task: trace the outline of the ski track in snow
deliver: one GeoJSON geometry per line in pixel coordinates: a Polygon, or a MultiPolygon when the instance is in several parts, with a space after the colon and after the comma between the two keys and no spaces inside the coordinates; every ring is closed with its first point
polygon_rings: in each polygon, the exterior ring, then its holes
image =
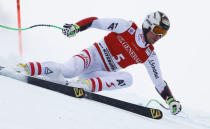
{"type": "MultiPolygon", "coordinates": [[[[0,129],[44,129],[48,128],[53,129],[79,129],[83,128],[92,129],[98,129],[100,126],[100,129],[130,129],[149,128],[162,129],[166,128],[175,129],[210,129],[210,115],[203,112],[191,110],[192,109],[183,109],[183,112],[178,115],[174,116],[164,109],[162,109],[155,103],[151,104],[152,107],[158,108],[162,110],[164,114],[163,119],[159,120],[154,120],[140,116],[136,114],[132,113],[119,109],[106,105],[94,101],[83,99],[77,99],[51,91],[28,84],[12,79],[6,77],[0,76],[0,80],[1,84],[0,89],[0,129]]],[[[130,93],[125,93],[118,90],[119,94],[111,94],[111,96],[119,99],[122,95],[124,100],[128,95],[132,100],[130,93]]],[[[142,103],[146,103],[146,99],[140,98],[138,99],[142,101],[142,103]]],[[[108,92],[102,94],[110,96],[108,92]]],[[[137,99],[135,95],[133,100],[137,99]]]]}

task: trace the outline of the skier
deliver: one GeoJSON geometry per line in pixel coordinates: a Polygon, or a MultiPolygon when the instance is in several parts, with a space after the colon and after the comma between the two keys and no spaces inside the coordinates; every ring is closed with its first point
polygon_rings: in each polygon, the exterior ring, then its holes
{"type": "Polygon", "coordinates": [[[52,78],[59,78],[60,76],[63,78],[72,78],[77,76],[79,77],[78,84],[81,84],[75,86],[92,92],[96,92],[104,90],[111,90],[128,87],[132,85],[132,76],[127,72],[119,72],[120,69],[123,69],[131,65],[136,64],[143,63],[149,73],[150,77],[154,84],[157,91],[166,102],[169,105],[171,113],[175,115],[181,111],[181,105],[179,101],[176,101],[171,92],[167,83],[163,80],[160,69],[158,59],[153,47],[154,43],[160,39],[165,36],[170,27],[169,19],[165,14],[157,10],[156,12],[149,14],[145,19],[142,25],[142,29],[138,27],[135,23],[131,21],[127,21],[123,19],[112,19],[92,17],[87,18],[80,21],[75,24],[65,24],[63,27],[62,33],[66,36],[70,38],[74,36],[78,33],[83,31],[89,28],[95,28],[110,31],[112,31],[100,41],[95,43],[88,48],[83,50],[78,54],[75,55],[66,62],[62,64],[54,62],[29,62],[24,64],[20,64],[24,69],[30,76],[35,76],[39,75],[46,76],[52,78]]]}

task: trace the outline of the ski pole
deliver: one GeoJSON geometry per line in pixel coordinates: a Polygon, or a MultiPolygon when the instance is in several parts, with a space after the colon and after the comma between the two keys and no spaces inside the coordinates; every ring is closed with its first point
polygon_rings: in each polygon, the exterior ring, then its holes
{"type": "Polygon", "coordinates": [[[146,105],[147,108],[151,102],[156,102],[157,103],[163,108],[167,110],[168,110],[170,109],[166,107],[157,100],[155,99],[150,99],[146,105]]]}
{"type": "Polygon", "coordinates": [[[64,29],[60,27],[55,25],[43,24],[39,24],[35,25],[29,27],[23,28],[17,29],[19,28],[14,28],[2,25],[0,25],[0,28],[4,28],[5,29],[19,31],[19,30],[22,31],[27,30],[37,27],[49,27],[56,28],[61,30],[64,29]]]}

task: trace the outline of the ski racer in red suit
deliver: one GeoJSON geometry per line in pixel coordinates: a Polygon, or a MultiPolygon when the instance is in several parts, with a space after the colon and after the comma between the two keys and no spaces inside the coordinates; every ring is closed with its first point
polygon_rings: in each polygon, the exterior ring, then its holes
{"type": "Polygon", "coordinates": [[[176,101],[169,88],[169,87],[162,77],[159,65],[158,58],[154,50],[154,43],[160,39],[165,36],[170,26],[169,20],[167,16],[163,13],[157,10],[156,12],[149,14],[144,21],[142,25],[142,29],[137,26],[134,22],[116,18],[110,19],[104,18],[90,17],[82,20],[74,24],[65,24],[62,31],[65,36],[69,37],[73,37],[78,33],[91,28],[101,29],[111,32],[100,41],[95,43],[91,46],[83,50],[79,53],[70,58],[69,60],[62,64],[54,62],[30,62],[23,65],[28,73],[32,76],[40,75],[49,77],[53,78],[57,78],[61,76],[65,78],[72,78],[78,76],[79,78],[78,82],[74,87],[79,87],[84,89],[88,91],[96,92],[104,90],[111,90],[128,87],[132,85],[132,76],[127,72],[118,71],[134,64],[144,64],[154,84],[157,91],[166,102],[169,105],[171,113],[175,115],[181,111],[181,105],[179,101],[176,101]]]}

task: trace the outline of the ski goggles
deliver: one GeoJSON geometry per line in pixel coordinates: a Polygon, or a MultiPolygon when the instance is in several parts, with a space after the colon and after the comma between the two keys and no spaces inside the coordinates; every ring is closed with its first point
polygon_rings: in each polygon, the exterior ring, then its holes
{"type": "Polygon", "coordinates": [[[165,36],[167,32],[167,30],[163,29],[161,26],[157,25],[152,25],[151,30],[152,33],[160,36],[161,37],[165,36]]]}

